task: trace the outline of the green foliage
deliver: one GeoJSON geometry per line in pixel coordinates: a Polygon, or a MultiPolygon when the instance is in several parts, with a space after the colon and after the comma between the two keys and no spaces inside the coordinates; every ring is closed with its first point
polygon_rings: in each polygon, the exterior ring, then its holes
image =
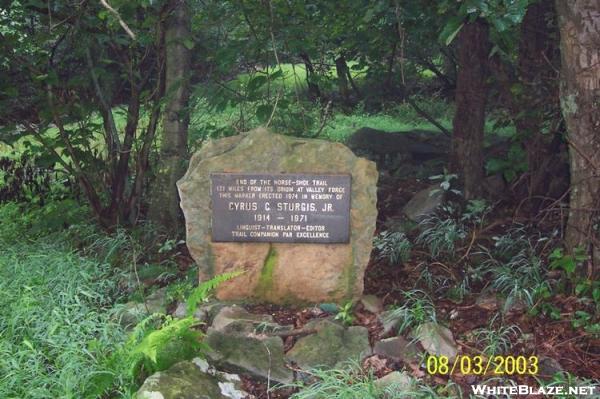
{"type": "Polygon", "coordinates": [[[517,339],[522,335],[521,329],[516,325],[505,326],[500,322],[498,322],[499,316],[497,313],[490,321],[487,328],[481,328],[473,331],[474,338],[478,345],[486,356],[493,356],[499,354],[509,353],[513,343],[517,339]]]}
{"type": "Polygon", "coordinates": [[[291,384],[287,384],[283,387],[290,388],[296,388],[300,390],[297,393],[293,394],[290,399],[311,399],[315,398],[348,399],[354,399],[358,398],[365,399],[397,399],[405,397],[401,389],[397,386],[392,385],[386,388],[379,387],[375,383],[376,378],[370,370],[364,371],[357,362],[349,362],[336,369],[327,370],[319,369],[310,370],[310,374],[311,378],[307,381],[299,381],[291,384]]]}
{"type": "Polygon", "coordinates": [[[424,245],[428,248],[432,257],[436,258],[442,255],[453,255],[455,248],[457,242],[464,239],[467,234],[465,226],[461,223],[460,218],[456,215],[457,211],[453,206],[444,206],[439,212],[428,217],[420,222],[421,231],[416,240],[416,244],[424,245]]]}
{"type": "Polygon", "coordinates": [[[411,243],[403,232],[386,230],[382,232],[374,238],[373,244],[378,253],[379,259],[384,259],[392,265],[397,265],[406,262],[410,257],[412,247],[411,243]]]}
{"type": "Polygon", "coordinates": [[[235,271],[218,275],[204,282],[200,283],[197,287],[193,289],[186,302],[187,308],[187,313],[190,317],[194,313],[198,305],[206,300],[215,289],[221,284],[229,280],[242,275],[245,271],[235,271]]]}
{"type": "Polygon", "coordinates": [[[147,376],[155,372],[167,369],[178,361],[191,359],[206,350],[207,346],[201,341],[203,336],[201,332],[193,328],[199,324],[192,316],[177,320],[171,317],[158,314],[154,314],[142,321],[136,328],[118,356],[124,362],[130,366],[129,373],[132,378],[139,381],[141,377],[147,376]],[[158,328],[154,329],[156,319],[161,319],[158,328]]]}
{"type": "Polygon", "coordinates": [[[342,306],[337,310],[337,313],[335,317],[335,320],[341,320],[344,324],[349,325],[350,325],[354,322],[355,318],[353,315],[353,305],[354,305],[352,301],[348,301],[342,306]]]}
{"type": "Polygon", "coordinates": [[[458,179],[458,175],[454,174],[450,174],[445,168],[443,174],[428,177],[429,179],[435,182],[439,182],[439,189],[433,190],[431,191],[430,195],[433,195],[440,191],[447,193],[449,192],[460,196],[462,195],[461,191],[453,187],[453,181],[455,184],[458,179]]]}
{"type": "Polygon", "coordinates": [[[506,181],[512,182],[517,178],[527,171],[528,168],[527,155],[520,142],[514,142],[510,147],[505,157],[493,157],[488,159],[485,164],[486,171],[490,175],[498,173],[501,173],[506,181]]]}
{"type": "Polygon", "coordinates": [[[584,249],[580,248],[576,248],[572,254],[565,254],[562,248],[556,248],[548,255],[549,264],[549,268],[554,270],[556,269],[563,270],[566,274],[568,278],[571,278],[575,272],[577,265],[588,259],[588,257],[584,249]]]}
{"type": "Polygon", "coordinates": [[[433,302],[427,293],[421,290],[416,289],[403,292],[404,302],[398,307],[386,314],[385,321],[392,323],[397,323],[398,326],[397,331],[399,335],[424,323],[429,322],[437,323],[436,316],[436,311],[433,302]]]}
{"type": "MultiPolygon", "coordinates": [[[[587,387],[594,387],[596,393],[600,389],[600,385],[597,380],[593,380],[584,378],[580,378],[566,371],[562,371],[554,374],[549,381],[543,381],[538,378],[538,382],[540,383],[540,386],[549,387],[576,387],[576,386],[580,387],[584,386],[587,387]]],[[[558,397],[562,399],[579,399],[581,396],[565,394],[558,397]]]]}
{"type": "MultiPolygon", "coordinates": [[[[120,365],[112,362],[112,357],[127,336],[110,306],[119,297],[118,286],[119,277],[109,265],[90,258],[82,257],[72,252],[65,243],[65,234],[54,233],[32,243],[22,240],[18,243],[0,239],[0,302],[3,312],[0,324],[0,398],[95,398],[107,392],[126,396],[130,394],[132,381],[120,371],[120,365]]],[[[1,206],[0,213],[6,213],[6,206],[1,206]]]]}

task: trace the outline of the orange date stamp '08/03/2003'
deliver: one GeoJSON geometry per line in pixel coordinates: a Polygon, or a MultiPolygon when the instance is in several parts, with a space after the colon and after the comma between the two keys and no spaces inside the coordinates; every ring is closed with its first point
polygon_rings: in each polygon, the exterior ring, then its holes
{"type": "Polygon", "coordinates": [[[538,361],[538,357],[534,355],[527,356],[523,355],[514,356],[512,355],[496,355],[487,357],[479,355],[458,355],[451,359],[449,357],[441,355],[439,356],[431,355],[427,357],[426,366],[427,373],[431,375],[455,375],[459,374],[464,375],[504,375],[508,376],[517,375],[537,375],[539,371],[538,361]]]}

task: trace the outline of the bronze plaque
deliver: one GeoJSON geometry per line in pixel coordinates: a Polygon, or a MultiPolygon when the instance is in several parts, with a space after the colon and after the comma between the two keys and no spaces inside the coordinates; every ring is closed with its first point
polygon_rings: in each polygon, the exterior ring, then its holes
{"type": "Polygon", "coordinates": [[[215,173],[211,176],[212,222],[212,240],[219,242],[279,242],[302,243],[349,243],[351,176],[346,174],[262,174],[240,173],[215,173]]]}

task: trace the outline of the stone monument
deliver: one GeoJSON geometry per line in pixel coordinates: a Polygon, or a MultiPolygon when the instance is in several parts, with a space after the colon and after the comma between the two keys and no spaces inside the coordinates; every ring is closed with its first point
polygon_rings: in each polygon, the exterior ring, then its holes
{"type": "Polygon", "coordinates": [[[281,304],[335,302],[358,298],[362,294],[364,273],[370,256],[377,213],[376,204],[377,170],[373,162],[357,157],[343,144],[323,140],[298,138],[281,135],[259,128],[248,133],[206,142],[192,157],[186,174],[177,184],[186,221],[186,238],[189,251],[199,267],[201,282],[218,274],[240,270],[245,273],[219,286],[217,297],[222,300],[243,299],[281,304]]]}

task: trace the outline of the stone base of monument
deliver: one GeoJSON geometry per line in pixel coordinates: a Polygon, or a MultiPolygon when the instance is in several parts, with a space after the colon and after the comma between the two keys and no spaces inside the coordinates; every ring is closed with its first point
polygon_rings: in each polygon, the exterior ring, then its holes
{"type": "MultiPolygon", "coordinates": [[[[191,255],[199,266],[201,282],[226,272],[243,271],[242,275],[222,284],[217,291],[217,297],[224,300],[239,299],[280,304],[339,302],[359,298],[363,291],[363,279],[371,251],[377,213],[376,203],[378,174],[374,163],[356,156],[343,144],[321,140],[296,138],[273,133],[262,128],[249,133],[207,142],[192,158],[186,174],[178,183],[182,209],[186,220],[186,241],[191,255]],[[287,181],[283,178],[254,177],[254,183],[238,178],[235,184],[211,186],[211,177],[217,174],[248,174],[256,176],[302,174],[304,179],[296,178],[280,188],[273,180],[287,181]],[[328,232],[327,211],[339,218],[339,208],[345,199],[349,199],[349,207],[346,211],[348,236],[345,242],[340,234],[336,242],[327,242],[325,238],[334,236],[337,231],[328,232]],[[311,175],[343,175],[351,178],[351,190],[348,194],[342,186],[331,187],[325,179],[311,179],[311,175]],[[252,229],[264,231],[278,238],[266,243],[263,235],[260,242],[251,242],[252,229]],[[234,220],[215,220],[215,201],[219,201],[219,218],[231,216],[234,220]],[[306,242],[306,237],[313,237],[315,229],[325,241],[306,242]],[[305,182],[311,191],[296,188],[305,182]],[[244,242],[217,242],[217,240],[238,241],[244,242]],[[313,180],[322,187],[311,186],[313,180]],[[217,223],[220,230],[216,238],[217,223]],[[295,233],[283,232],[286,228],[295,233]]],[[[338,219],[332,226],[341,226],[338,219]]]]}

